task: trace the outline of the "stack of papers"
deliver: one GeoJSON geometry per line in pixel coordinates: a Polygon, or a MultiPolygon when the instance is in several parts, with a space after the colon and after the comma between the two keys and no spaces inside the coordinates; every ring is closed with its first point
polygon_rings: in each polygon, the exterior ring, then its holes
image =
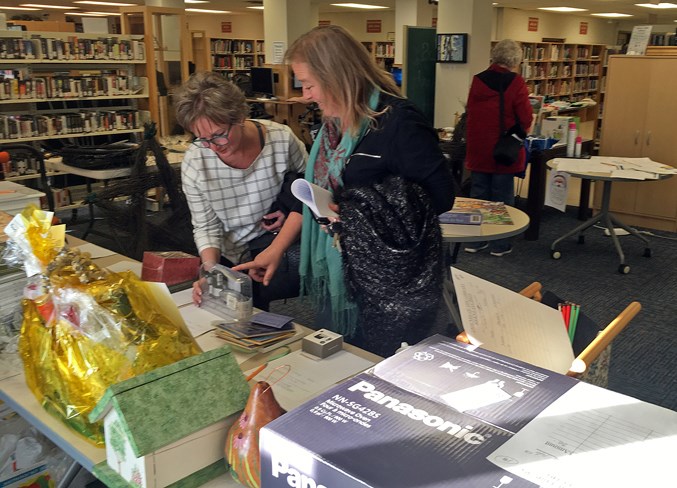
{"type": "Polygon", "coordinates": [[[649,158],[628,158],[601,156],[594,156],[588,159],[560,158],[556,158],[552,160],[553,167],[557,170],[572,173],[593,173],[621,179],[646,180],[655,180],[668,175],[677,174],[677,168],[664,164],[653,161],[649,158]]]}
{"type": "Polygon", "coordinates": [[[266,312],[261,312],[252,316],[251,321],[245,322],[237,321],[216,323],[218,336],[230,344],[247,350],[254,351],[262,347],[283,343],[290,339],[296,335],[296,330],[292,321],[292,317],[266,312]]]}

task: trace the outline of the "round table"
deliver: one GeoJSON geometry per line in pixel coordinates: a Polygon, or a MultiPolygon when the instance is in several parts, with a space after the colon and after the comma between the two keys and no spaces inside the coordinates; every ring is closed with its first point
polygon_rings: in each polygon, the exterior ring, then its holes
{"type": "MultiPolygon", "coordinates": [[[[502,224],[488,223],[484,221],[481,225],[481,234],[475,236],[461,235],[453,233],[453,225],[447,224],[440,224],[443,241],[450,246],[449,251],[450,261],[447,263],[446,276],[444,285],[443,296],[448,308],[452,319],[459,328],[461,324],[460,314],[455,302],[455,296],[453,283],[449,266],[456,263],[461,243],[490,241],[512,237],[524,232],[528,228],[530,220],[528,215],[524,212],[512,206],[504,205],[512,220],[511,224],[502,224]],[[450,248],[453,243],[453,249],[450,248]]],[[[462,200],[477,201],[482,200],[465,198],[462,200]]]]}
{"type": "MultiPolygon", "coordinates": [[[[583,232],[594,225],[600,224],[607,230],[620,259],[618,270],[621,274],[628,274],[631,267],[625,263],[625,256],[622,249],[615,229],[619,228],[625,230],[628,234],[638,238],[644,242],[645,246],[643,257],[651,257],[651,250],[648,239],[642,235],[635,229],[628,226],[611,214],[610,209],[610,197],[613,182],[657,181],[671,177],[671,174],[660,174],[657,179],[640,179],[617,177],[602,173],[573,171],[562,171],[572,176],[593,182],[602,180],[603,184],[602,200],[600,210],[589,219],[557,239],[551,244],[551,258],[560,260],[561,252],[557,250],[557,245],[564,240],[578,234],[578,244],[584,243],[583,232]]],[[[557,164],[555,159],[546,163],[550,168],[557,171],[557,164]]]]}

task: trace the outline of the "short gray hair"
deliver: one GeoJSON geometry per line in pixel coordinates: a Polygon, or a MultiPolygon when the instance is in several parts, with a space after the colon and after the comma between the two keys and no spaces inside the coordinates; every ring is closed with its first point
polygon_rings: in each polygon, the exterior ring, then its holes
{"type": "Polygon", "coordinates": [[[511,39],[504,39],[496,44],[492,50],[491,53],[492,62],[496,64],[501,64],[506,66],[511,69],[518,67],[522,63],[523,53],[521,44],[511,39]]]}
{"type": "Polygon", "coordinates": [[[179,89],[174,96],[177,122],[187,131],[191,131],[198,119],[205,118],[219,125],[233,124],[242,122],[249,115],[249,110],[244,93],[235,85],[227,80],[222,76],[213,72],[200,72],[192,75],[179,89]]]}

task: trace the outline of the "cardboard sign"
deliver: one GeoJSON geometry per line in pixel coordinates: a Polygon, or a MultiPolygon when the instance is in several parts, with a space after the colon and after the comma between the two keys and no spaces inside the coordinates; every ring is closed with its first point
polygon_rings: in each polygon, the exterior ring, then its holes
{"type": "Polygon", "coordinates": [[[533,32],[537,32],[538,30],[539,18],[535,17],[529,17],[528,20],[528,31],[533,32]]]}
{"type": "Polygon", "coordinates": [[[232,31],[232,23],[229,21],[222,21],[221,24],[221,32],[224,33],[231,33],[232,31]]]}
{"type": "Polygon", "coordinates": [[[381,33],[382,29],[382,22],[379,18],[375,20],[367,20],[366,23],[366,32],[369,33],[381,33]]]}
{"type": "Polygon", "coordinates": [[[579,34],[583,35],[587,35],[588,31],[588,22],[580,22],[579,29],[579,34]]]}

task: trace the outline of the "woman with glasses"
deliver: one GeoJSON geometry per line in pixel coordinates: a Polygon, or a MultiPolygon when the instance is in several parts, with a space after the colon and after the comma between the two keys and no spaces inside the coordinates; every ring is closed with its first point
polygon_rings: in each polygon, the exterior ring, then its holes
{"type": "MultiPolygon", "coordinates": [[[[230,266],[249,260],[255,244],[272,237],[266,233],[279,231],[286,217],[281,210],[271,211],[281,190],[286,174],[304,172],[307,158],[306,148],[287,126],[267,120],[254,120],[246,118],[249,112],[245,97],[241,90],[216,73],[205,72],[195,74],[181,87],[175,96],[177,122],[195,137],[185,155],[181,168],[182,186],[190,208],[195,242],[204,265],[219,263],[230,266]]],[[[297,264],[290,264],[285,275],[280,275],[269,287],[254,286],[254,306],[267,310],[269,301],[298,295],[298,279],[297,264]]],[[[199,286],[195,285],[193,296],[196,305],[201,302],[199,286]]]]}
{"type": "MultiPolygon", "coordinates": [[[[303,217],[292,212],[280,233],[286,235],[250,262],[235,269],[255,269],[263,283],[268,282],[274,274],[282,249],[276,246],[289,241],[302,227],[301,268],[301,293],[311,298],[319,309],[318,325],[344,334],[349,342],[381,355],[390,355],[406,340],[420,339],[431,323],[423,319],[437,304],[441,295],[441,243],[437,215],[452,208],[454,196],[452,179],[438,145],[437,134],[418,109],[401,95],[391,75],[377,67],[362,44],[340,26],[324,26],[315,28],[297,39],[285,55],[301,85],[306,102],[317,102],[323,114],[323,126],[316,137],[310,153],[306,179],[333,192],[335,199],[340,194],[352,195],[353,204],[344,200],[336,207],[342,223],[339,241],[344,250],[337,246],[334,232],[339,226],[332,225],[331,232],[314,220],[306,207],[303,217]],[[420,190],[412,200],[414,205],[424,200],[431,224],[421,243],[413,250],[430,265],[430,275],[413,271],[414,280],[405,284],[398,266],[364,265],[369,259],[376,258],[376,263],[385,263],[397,253],[387,242],[390,234],[400,238],[406,231],[404,223],[411,215],[390,213],[399,204],[397,191],[406,196],[411,194],[406,186],[415,184],[420,190]],[[365,205],[365,211],[377,216],[387,211],[392,221],[362,220],[354,202],[360,199],[365,205]],[[416,289],[434,298],[425,304],[417,298],[416,289]],[[390,183],[392,177],[401,177],[406,187],[390,183]],[[398,302],[387,297],[403,297],[398,302]]],[[[410,271],[417,261],[402,261],[402,265],[410,271]]],[[[401,243],[407,239],[393,239],[401,243]]]]}

